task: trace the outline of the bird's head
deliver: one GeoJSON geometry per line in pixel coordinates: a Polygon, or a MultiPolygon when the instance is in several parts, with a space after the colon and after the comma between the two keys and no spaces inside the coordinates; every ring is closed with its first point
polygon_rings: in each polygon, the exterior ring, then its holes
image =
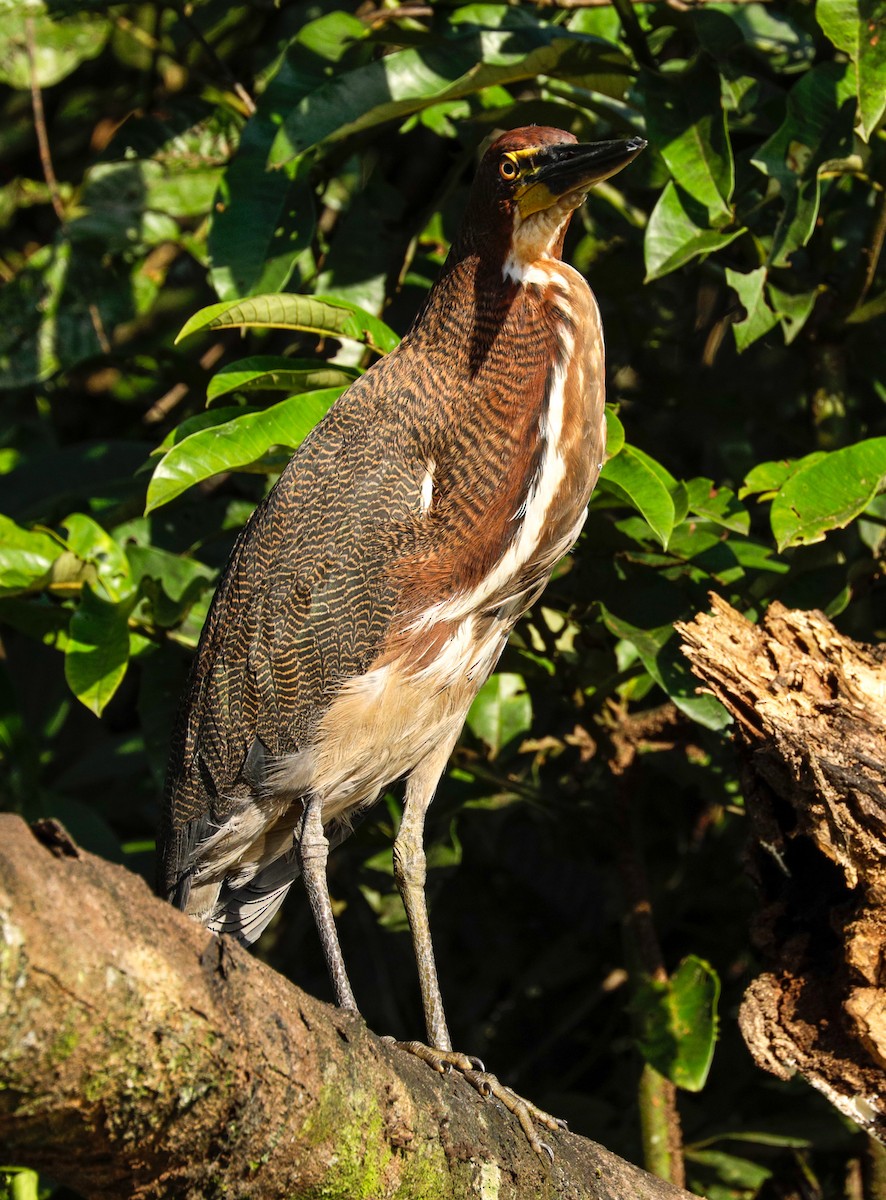
{"type": "Polygon", "coordinates": [[[647,144],[639,137],[582,144],[570,133],[554,128],[532,126],[504,133],[488,148],[477,171],[462,229],[463,251],[480,253],[485,261],[496,264],[503,277],[519,283],[530,265],[540,259],[560,256],[566,230],[574,210],[580,206],[590,188],[628,165],[647,144]]]}

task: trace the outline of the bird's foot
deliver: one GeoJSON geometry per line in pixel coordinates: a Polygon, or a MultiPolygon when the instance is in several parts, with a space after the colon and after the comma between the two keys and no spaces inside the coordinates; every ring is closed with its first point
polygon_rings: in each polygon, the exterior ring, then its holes
{"type": "Polygon", "coordinates": [[[554,1132],[568,1129],[566,1122],[553,1116],[522,1097],[505,1085],[494,1075],[485,1071],[482,1061],[478,1058],[455,1051],[439,1050],[420,1042],[395,1042],[398,1046],[417,1056],[440,1073],[446,1073],[455,1068],[485,1098],[495,1098],[516,1116],[532,1149],[543,1159],[554,1162],[554,1149],[539,1137],[538,1126],[554,1132]]]}

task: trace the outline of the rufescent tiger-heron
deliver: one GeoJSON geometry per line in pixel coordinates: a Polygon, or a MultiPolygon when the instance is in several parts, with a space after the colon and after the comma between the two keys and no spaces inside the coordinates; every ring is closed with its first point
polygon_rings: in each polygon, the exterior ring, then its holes
{"type": "Polygon", "coordinates": [[[327,853],[392,783],[405,776],[405,806],[393,849],[395,877],[404,902],[417,960],[428,1042],[405,1045],[441,1071],[455,1065],[483,1094],[495,1094],[517,1115],[536,1151],[549,1150],[534,1128],[559,1124],[485,1073],[479,1060],[452,1051],[435,965],[425,898],[424,818],[474,696],[493,670],[516,621],[541,593],[555,565],[577,540],[604,454],[604,346],[598,306],[583,276],[560,259],[567,226],[591,187],[628,165],[646,144],[640,137],[584,145],[562,130],[533,126],[504,134],[488,149],[477,171],[463,224],[428,300],[399,346],[353,383],[304,441],[239,538],[214,599],[184,698],[172,756],[161,841],[160,891],[211,929],[251,944],[262,932],[301,873],[339,1006],[357,1010],[337,937],[326,881],[327,853]]]}

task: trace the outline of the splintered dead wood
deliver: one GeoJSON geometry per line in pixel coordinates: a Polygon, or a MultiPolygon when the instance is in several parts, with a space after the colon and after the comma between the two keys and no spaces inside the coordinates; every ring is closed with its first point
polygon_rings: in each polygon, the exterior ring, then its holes
{"type": "Polygon", "coordinates": [[[846,639],[821,612],[791,611],[774,602],[756,627],[719,597],[711,595],[713,610],[677,627],[694,672],[731,713],[753,843],[749,862],[764,899],[753,933],[769,969],[748,987],[739,1017],[744,1037],[758,1064],[784,1079],[797,1072],[873,1135],[886,1138],[886,735],[886,651],[846,639]]]}
{"type": "Polygon", "coordinates": [[[510,1113],[496,1102],[483,1100],[459,1074],[438,1075],[418,1059],[373,1035],[359,1017],[314,1000],[229,939],[219,938],[151,894],[140,877],[78,849],[57,823],[46,822],[32,830],[17,816],[0,815],[0,1161],[35,1167],[94,1200],[107,1198],[196,1200],[317,1196],[340,1200],[361,1196],[449,1200],[487,1193],[505,1200],[679,1200],[688,1194],[646,1174],[586,1139],[567,1133],[550,1134],[557,1159],[543,1165],[510,1113]]]}

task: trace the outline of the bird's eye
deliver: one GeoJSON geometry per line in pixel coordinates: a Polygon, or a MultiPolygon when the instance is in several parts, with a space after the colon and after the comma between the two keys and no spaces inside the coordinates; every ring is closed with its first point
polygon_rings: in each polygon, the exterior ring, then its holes
{"type": "Polygon", "coordinates": [[[518,171],[517,164],[510,159],[502,159],[499,170],[501,177],[507,181],[512,181],[517,177],[518,171]]]}

